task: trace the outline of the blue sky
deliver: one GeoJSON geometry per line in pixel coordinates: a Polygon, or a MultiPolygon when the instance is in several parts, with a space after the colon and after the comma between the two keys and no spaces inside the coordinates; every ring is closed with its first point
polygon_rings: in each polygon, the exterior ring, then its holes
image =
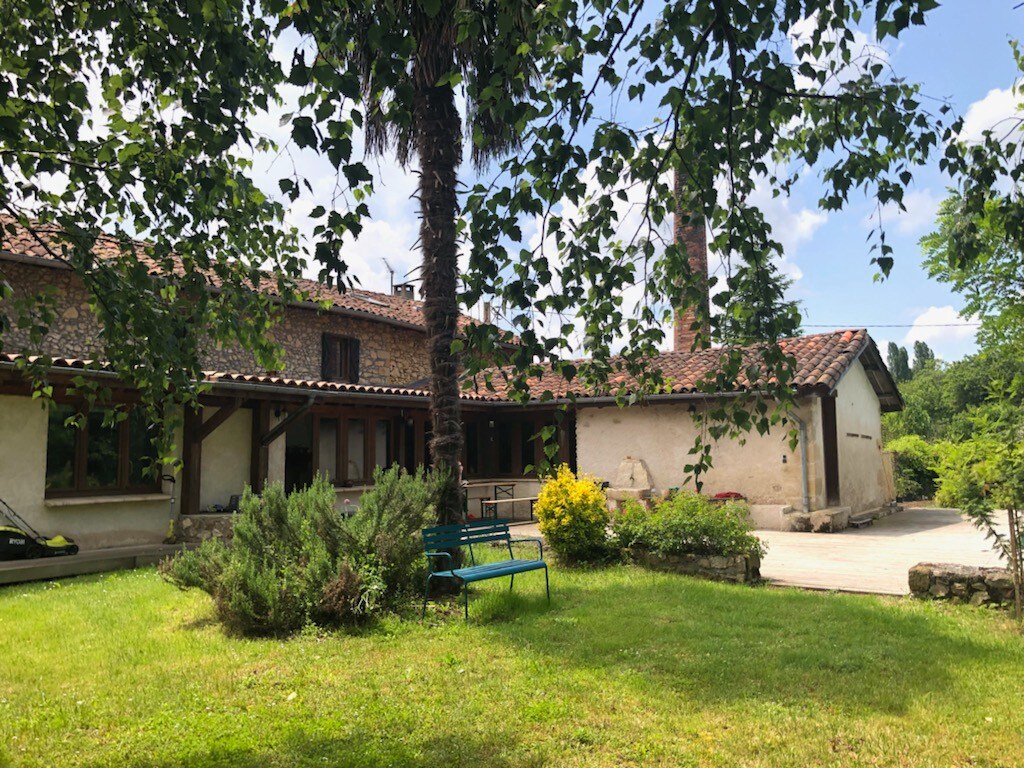
{"type": "MultiPolygon", "coordinates": [[[[867,324],[875,340],[907,343],[919,338],[925,340],[946,360],[956,359],[974,349],[973,328],[918,327],[886,328],[880,324],[953,323],[963,301],[944,286],[928,279],[920,264],[919,238],[930,230],[936,205],[943,197],[948,183],[935,166],[919,170],[908,200],[908,213],[899,219],[888,216],[888,238],[895,251],[896,265],[889,280],[874,283],[865,239],[871,226],[865,223],[872,210],[868,203],[826,216],[788,257],[802,274],[792,293],[802,304],[806,325],[867,324]]],[[[1008,40],[1024,32],[1024,8],[1014,11],[1010,0],[976,2],[955,2],[934,10],[924,26],[905,35],[896,46],[887,46],[892,66],[901,75],[923,84],[924,94],[949,98],[955,109],[969,118],[968,129],[986,125],[1011,111],[1015,103],[1009,90],[1016,76],[1008,40]]],[[[794,196],[790,206],[815,210],[815,186],[803,185],[794,196]]]]}
{"type": "MultiPolygon", "coordinates": [[[[905,345],[922,338],[945,360],[954,360],[974,350],[974,328],[957,315],[963,301],[941,285],[929,280],[920,266],[919,238],[929,231],[948,183],[934,166],[920,169],[906,199],[908,213],[884,212],[888,241],[895,249],[896,264],[889,280],[876,282],[867,240],[874,206],[866,199],[852,201],[846,211],[825,213],[817,209],[819,186],[813,175],[802,180],[789,200],[767,201],[765,209],[787,251],[781,268],[795,280],[790,296],[802,304],[806,332],[866,325],[881,346],[891,340],[905,345]]],[[[968,121],[967,131],[980,131],[1014,112],[1017,100],[1010,91],[1016,76],[1008,40],[1024,32],[1024,8],[1013,11],[1014,0],[959,1],[932,11],[925,26],[906,33],[898,42],[886,41],[882,52],[898,75],[922,84],[925,95],[947,99],[968,121]]],[[[418,264],[416,207],[411,198],[416,179],[388,160],[373,161],[378,175],[377,192],[371,204],[372,217],[359,239],[349,245],[346,261],[365,289],[387,291],[390,285],[385,257],[397,271],[397,281],[418,264]]],[[[316,157],[299,157],[298,164],[314,184],[315,198],[300,200],[288,216],[301,230],[309,231],[308,211],[319,202],[329,203],[335,180],[316,157]]],[[[266,134],[285,139],[277,114],[271,114],[260,127],[266,134]]],[[[271,189],[285,169],[256,162],[271,189]]]]}

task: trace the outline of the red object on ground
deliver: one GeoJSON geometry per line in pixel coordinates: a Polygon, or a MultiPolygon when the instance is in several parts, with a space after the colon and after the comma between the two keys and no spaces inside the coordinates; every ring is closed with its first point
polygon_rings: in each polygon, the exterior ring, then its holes
{"type": "Polygon", "coordinates": [[[711,498],[724,500],[727,499],[741,499],[745,498],[741,493],[735,492],[721,492],[716,494],[711,498]]]}

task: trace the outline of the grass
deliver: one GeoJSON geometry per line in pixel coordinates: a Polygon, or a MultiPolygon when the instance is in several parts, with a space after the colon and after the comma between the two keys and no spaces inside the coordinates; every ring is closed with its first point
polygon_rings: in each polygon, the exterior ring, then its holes
{"type": "Polygon", "coordinates": [[[355,634],[305,634],[286,641],[229,638],[214,622],[206,595],[178,592],[150,570],[0,589],[0,766],[478,766],[1016,766],[1024,763],[1024,641],[1003,613],[901,600],[719,585],[624,566],[590,571],[552,570],[553,605],[544,602],[542,575],[521,576],[511,597],[503,581],[478,586],[467,625],[455,605],[430,609],[427,622],[393,618],[355,634]]]}

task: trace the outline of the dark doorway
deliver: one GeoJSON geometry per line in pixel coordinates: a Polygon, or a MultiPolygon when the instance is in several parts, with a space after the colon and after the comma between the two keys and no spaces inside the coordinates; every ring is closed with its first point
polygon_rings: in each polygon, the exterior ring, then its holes
{"type": "Polygon", "coordinates": [[[823,397],[821,401],[824,457],[826,499],[829,506],[840,505],[839,471],[836,408],[834,397],[823,397]]]}
{"type": "Polygon", "coordinates": [[[311,484],[313,479],[312,424],[312,419],[311,415],[305,415],[289,426],[285,434],[285,490],[290,493],[303,488],[311,484]]]}
{"type": "Polygon", "coordinates": [[[401,430],[401,447],[402,465],[407,472],[413,473],[417,470],[416,455],[416,435],[415,422],[410,418],[400,420],[401,430]]]}

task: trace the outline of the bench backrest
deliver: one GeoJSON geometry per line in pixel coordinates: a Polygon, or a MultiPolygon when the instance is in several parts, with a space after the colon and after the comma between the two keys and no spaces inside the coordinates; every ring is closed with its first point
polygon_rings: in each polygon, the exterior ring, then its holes
{"type": "Polygon", "coordinates": [[[445,525],[422,529],[422,536],[425,550],[429,552],[453,549],[459,547],[468,546],[473,560],[472,545],[496,542],[505,542],[511,548],[511,538],[508,523],[503,521],[488,521],[478,520],[460,524],[445,525]]]}

